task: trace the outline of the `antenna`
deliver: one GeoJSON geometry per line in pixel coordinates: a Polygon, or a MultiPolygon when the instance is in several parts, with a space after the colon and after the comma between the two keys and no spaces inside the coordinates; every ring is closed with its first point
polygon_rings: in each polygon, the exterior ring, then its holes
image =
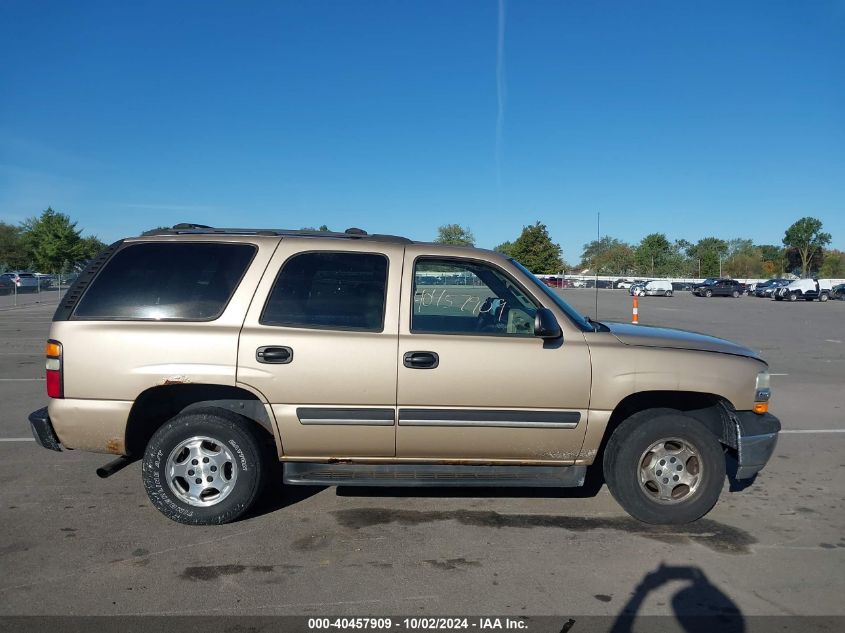
{"type": "MultiPolygon", "coordinates": [[[[598,268],[594,260],[595,291],[595,320],[598,321],[598,268]]],[[[597,247],[600,248],[600,243],[601,239],[600,234],[600,212],[597,212],[597,247]]]]}

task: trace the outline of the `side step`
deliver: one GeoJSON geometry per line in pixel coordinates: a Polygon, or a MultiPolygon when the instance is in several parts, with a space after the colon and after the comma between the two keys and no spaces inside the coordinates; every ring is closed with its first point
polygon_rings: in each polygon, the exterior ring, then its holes
{"type": "Polygon", "coordinates": [[[440,465],[412,464],[350,464],[299,462],[284,462],[284,483],[294,485],[412,487],[575,487],[583,486],[587,466],[563,466],[557,467],[535,466],[440,465]]]}

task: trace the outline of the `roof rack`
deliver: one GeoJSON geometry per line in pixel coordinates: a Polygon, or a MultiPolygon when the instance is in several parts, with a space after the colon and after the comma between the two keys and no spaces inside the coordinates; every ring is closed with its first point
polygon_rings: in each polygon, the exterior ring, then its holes
{"type": "Polygon", "coordinates": [[[345,239],[362,239],[370,241],[399,243],[406,244],[413,243],[410,239],[399,236],[376,234],[371,235],[359,228],[349,228],[344,233],[328,231],[278,229],[217,228],[193,223],[179,223],[168,229],[163,229],[148,233],[147,236],[166,235],[253,235],[291,237],[297,237],[345,239]]]}

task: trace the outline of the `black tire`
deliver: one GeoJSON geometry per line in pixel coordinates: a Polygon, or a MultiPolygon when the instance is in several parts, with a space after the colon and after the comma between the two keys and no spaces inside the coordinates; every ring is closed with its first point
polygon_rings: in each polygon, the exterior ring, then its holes
{"type": "MultiPolygon", "coordinates": [[[[259,435],[262,431],[255,422],[224,409],[206,408],[182,413],[175,416],[156,431],[147,445],[142,464],[142,475],[145,488],[153,505],[166,516],[176,522],[194,525],[208,525],[228,523],[237,519],[248,510],[259,496],[263,488],[268,457],[263,438],[259,435]],[[219,468],[210,466],[215,472],[195,471],[200,477],[194,481],[198,484],[206,479],[215,485],[214,476],[223,484],[216,495],[222,497],[216,502],[213,494],[205,501],[208,505],[194,505],[186,500],[191,494],[185,490],[182,497],[173,489],[179,487],[178,479],[186,483],[184,478],[174,477],[172,483],[168,481],[168,465],[172,454],[180,444],[195,438],[210,438],[213,442],[201,442],[201,446],[217,447],[219,460],[226,463],[219,468]]],[[[189,469],[187,458],[181,462],[189,469]]],[[[202,492],[216,489],[210,486],[202,492]]]]}
{"type": "Polygon", "coordinates": [[[734,298],[738,298],[740,295],[739,291],[735,290],[732,293],[732,297],[734,298]]]}
{"type": "Polygon", "coordinates": [[[822,294],[818,297],[821,302],[825,302],[828,301],[829,297],[828,294],[822,294]]]}
{"type": "Polygon", "coordinates": [[[673,295],[673,291],[671,290],[667,290],[665,294],[666,297],[672,297],[673,295]]]}
{"type": "MultiPolygon", "coordinates": [[[[649,409],[632,415],[615,430],[608,442],[603,459],[603,470],[609,490],[618,503],[634,518],[648,524],[681,524],[695,521],[710,511],[717,501],[723,486],[726,473],[725,457],[718,439],[701,423],[673,409],[649,409]],[[698,480],[693,487],[687,486],[688,493],[668,502],[662,502],[641,483],[641,463],[649,448],[664,440],[671,445],[670,440],[680,440],[694,449],[698,461],[695,465],[689,459],[684,465],[691,474],[694,466],[698,466],[698,480]]],[[[682,484],[675,489],[682,489],[682,484]]]]}
{"type": "Polygon", "coordinates": [[[790,293],[788,296],[788,300],[792,302],[797,301],[798,297],[797,294],[793,293],[790,293]]]}
{"type": "Polygon", "coordinates": [[[706,290],[704,294],[705,297],[709,298],[713,296],[713,294],[711,290],[706,290]]]}

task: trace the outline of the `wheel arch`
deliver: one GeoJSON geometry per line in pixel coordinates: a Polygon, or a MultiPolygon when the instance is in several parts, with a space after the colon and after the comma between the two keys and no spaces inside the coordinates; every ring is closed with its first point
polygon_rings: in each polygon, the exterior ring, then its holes
{"type": "Polygon", "coordinates": [[[709,430],[723,445],[736,448],[736,430],[727,412],[735,407],[725,398],[717,394],[691,391],[642,391],[630,394],[621,400],[614,408],[604,432],[595,462],[599,464],[609,438],[622,422],[636,413],[649,409],[664,409],[682,413],[696,420],[709,430]]]}
{"type": "Polygon", "coordinates": [[[264,401],[254,393],[241,387],[215,384],[192,383],[156,386],[143,391],[135,400],[128,416],[124,439],[126,454],[136,456],[142,455],[152,435],[164,424],[173,417],[181,412],[207,408],[220,408],[237,414],[253,422],[264,431],[269,439],[275,440],[274,423],[267,411],[264,401]]]}

